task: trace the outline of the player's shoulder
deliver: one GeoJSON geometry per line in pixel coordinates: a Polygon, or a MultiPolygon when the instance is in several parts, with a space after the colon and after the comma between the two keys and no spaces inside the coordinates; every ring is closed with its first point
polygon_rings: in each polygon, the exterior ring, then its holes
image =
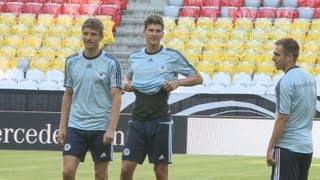
{"type": "Polygon", "coordinates": [[[102,50],[102,55],[106,61],[107,60],[118,61],[118,59],[114,56],[104,50],[102,50]]]}
{"type": "Polygon", "coordinates": [[[80,53],[78,52],[73,54],[72,54],[68,56],[67,57],[66,59],[67,61],[75,58],[79,56],[80,53]]]}

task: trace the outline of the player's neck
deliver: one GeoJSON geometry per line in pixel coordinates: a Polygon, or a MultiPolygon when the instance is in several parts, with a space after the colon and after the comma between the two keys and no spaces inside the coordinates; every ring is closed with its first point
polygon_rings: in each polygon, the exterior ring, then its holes
{"type": "Polygon", "coordinates": [[[85,49],[84,52],[84,56],[88,58],[92,58],[97,56],[100,52],[101,51],[98,47],[97,49],[85,49]]]}
{"type": "Polygon", "coordinates": [[[160,51],[162,47],[160,44],[158,45],[148,45],[146,48],[146,52],[150,54],[152,54],[160,51]]]}

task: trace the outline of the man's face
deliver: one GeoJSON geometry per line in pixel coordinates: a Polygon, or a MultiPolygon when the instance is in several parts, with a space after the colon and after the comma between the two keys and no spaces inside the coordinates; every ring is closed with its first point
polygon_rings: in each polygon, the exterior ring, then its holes
{"type": "Polygon", "coordinates": [[[103,37],[99,34],[99,32],[90,28],[86,27],[85,27],[82,32],[82,38],[85,49],[91,50],[98,49],[99,49],[99,44],[103,37]]]}
{"type": "Polygon", "coordinates": [[[151,24],[145,29],[144,35],[146,40],[147,45],[160,45],[160,42],[164,34],[163,29],[162,31],[161,25],[151,24]]]}
{"type": "Polygon", "coordinates": [[[292,54],[286,54],[285,55],[284,50],[282,45],[278,45],[276,46],[275,47],[273,52],[273,56],[272,60],[274,61],[276,69],[278,70],[282,70],[284,71],[288,68],[286,68],[288,64],[292,59],[292,54]]]}

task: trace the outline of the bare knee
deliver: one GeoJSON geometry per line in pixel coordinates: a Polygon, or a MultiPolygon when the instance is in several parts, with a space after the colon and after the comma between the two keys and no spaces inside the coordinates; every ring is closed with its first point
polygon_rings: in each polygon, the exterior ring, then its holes
{"type": "Polygon", "coordinates": [[[127,161],[123,161],[122,164],[120,178],[120,180],[132,180],[133,178],[134,173],[137,163],[135,162],[127,161]]]}
{"type": "Polygon", "coordinates": [[[155,175],[157,180],[167,180],[168,178],[168,165],[166,164],[158,164],[160,165],[155,165],[154,168],[155,175]]]}
{"type": "Polygon", "coordinates": [[[75,176],[76,172],[72,170],[68,169],[64,169],[62,172],[63,180],[74,180],[75,178],[75,176]]]}

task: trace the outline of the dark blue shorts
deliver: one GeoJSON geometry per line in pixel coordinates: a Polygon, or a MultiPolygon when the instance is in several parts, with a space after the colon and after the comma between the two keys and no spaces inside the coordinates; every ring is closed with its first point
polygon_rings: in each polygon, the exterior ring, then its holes
{"type": "Polygon", "coordinates": [[[122,155],[122,159],[137,162],[141,165],[144,161],[147,154],[148,156],[149,162],[155,164],[168,164],[172,163],[172,126],[173,122],[170,115],[148,121],[144,121],[133,119],[128,122],[128,127],[127,136],[122,155]]]}
{"type": "Polygon", "coordinates": [[[103,142],[103,136],[105,132],[106,131],[88,131],[69,127],[67,131],[67,133],[63,150],[63,155],[69,155],[74,156],[79,158],[81,162],[84,162],[87,151],[90,150],[92,158],[94,162],[105,161],[112,161],[113,159],[113,145],[111,144],[106,144],[106,146],[103,142]]]}
{"type": "Polygon", "coordinates": [[[274,157],[276,161],[276,164],[272,167],[272,171],[271,180],[307,180],[308,178],[308,172],[311,164],[312,158],[312,153],[308,154],[293,152],[289,150],[284,148],[276,147],[274,150],[274,157]]]}

